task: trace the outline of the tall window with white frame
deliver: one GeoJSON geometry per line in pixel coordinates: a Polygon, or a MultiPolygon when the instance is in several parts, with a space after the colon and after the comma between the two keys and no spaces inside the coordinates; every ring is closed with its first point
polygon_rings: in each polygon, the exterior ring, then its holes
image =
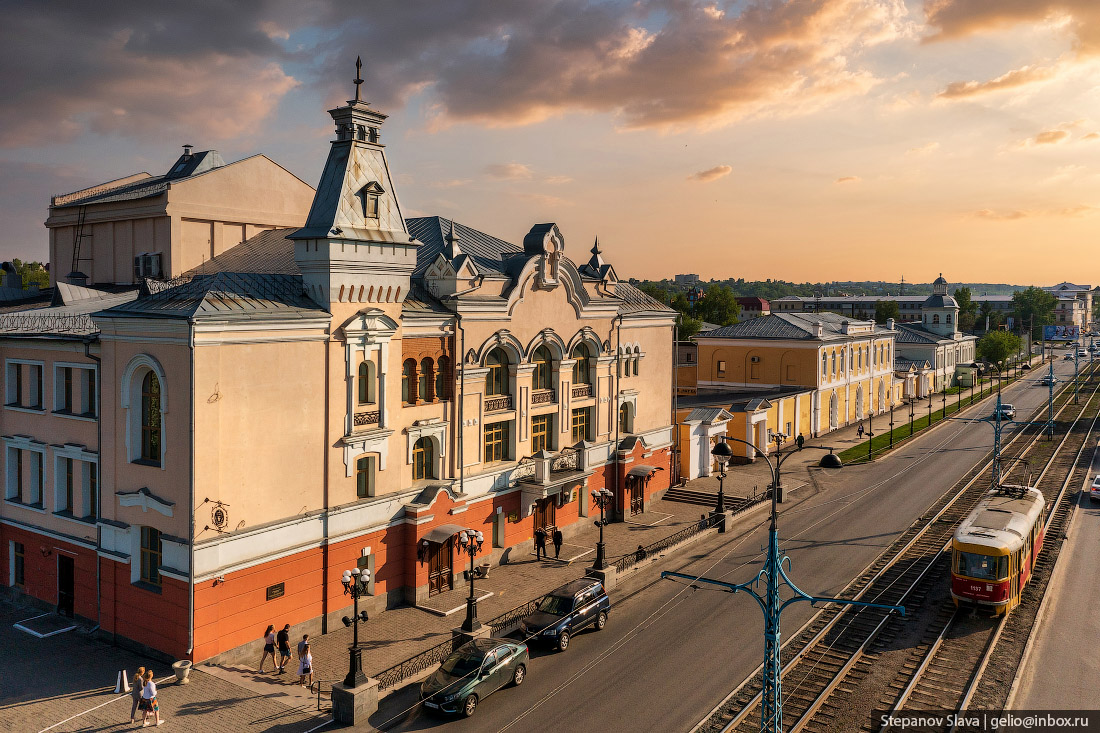
{"type": "Polygon", "coordinates": [[[375,393],[373,373],[373,364],[369,361],[365,360],[359,363],[357,379],[357,400],[359,405],[366,405],[375,403],[375,393]]]}
{"type": "Polygon", "coordinates": [[[11,449],[15,456],[15,478],[16,488],[15,495],[20,503],[29,503],[25,494],[25,489],[23,475],[23,451],[20,449],[11,449]]]}
{"type": "Polygon", "coordinates": [[[150,370],[145,375],[142,381],[140,409],[140,452],[139,457],[141,461],[153,465],[160,465],[162,448],[161,443],[161,387],[160,382],[156,374],[150,370]]]}
{"type": "Polygon", "coordinates": [[[362,456],[356,460],[356,490],[358,498],[367,498],[375,496],[375,483],[374,458],[369,456],[362,456]]]}
{"type": "Polygon", "coordinates": [[[509,460],[509,422],[489,423],[485,425],[483,434],[484,444],[484,463],[491,463],[509,460]]]}
{"type": "Polygon", "coordinates": [[[552,437],[552,415],[547,414],[532,416],[531,429],[532,438],[531,447],[532,453],[536,453],[542,450],[553,450],[552,437]]]}
{"type": "Polygon", "coordinates": [[[57,508],[58,511],[64,511],[75,514],[74,507],[74,459],[67,457],[61,459],[63,467],[63,505],[57,508]]]}
{"type": "Polygon", "coordinates": [[[413,463],[413,480],[421,480],[438,478],[435,476],[434,457],[434,451],[431,439],[427,437],[421,437],[414,443],[412,455],[413,463]]]}
{"type": "Polygon", "coordinates": [[[509,359],[503,349],[496,348],[492,350],[486,357],[485,364],[488,370],[486,374],[486,388],[485,395],[490,396],[500,396],[509,394],[508,383],[509,359]]]}
{"type": "Polygon", "coordinates": [[[84,497],[84,517],[87,519],[96,519],[98,516],[98,464],[93,462],[84,462],[85,474],[85,481],[86,489],[84,497]]]}
{"type": "Polygon", "coordinates": [[[575,361],[573,368],[573,378],[572,380],[574,384],[591,384],[592,379],[591,374],[591,358],[589,349],[587,345],[583,343],[579,343],[574,348],[572,352],[572,357],[575,361]]]}
{"type": "Polygon", "coordinates": [[[160,531],[153,527],[141,526],[140,549],[140,581],[156,586],[161,586],[161,579],[159,568],[162,562],[162,543],[160,531]]]}
{"type": "Polygon", "coordinates": [[[632,372],[633,376],[639,376],[639,366],[641,355],[639,347],[635,346],[634,349],[632,363],[632,372]]]}
{"type": "Polygon", "coordinates": [[[592,408],[591,407],[573,409],[571,413],[571,431],[572,439],[574,443],[587,440],[591,440],[590,433],[592,408]]]}
{"type": "Polygon", "coordinates": [[[619,432],[626,434],[632,433],[633,424],[632,425],[630,404],[625,403],[620,406],[618,415],[619,421],[619,432]]]}
{"type": "Polygon", "coordinates": [[[426,402],[434,401],[435,397],[434,392],[435,385],[434,374],[434,361],[430,358],[426,357],[421,360],[418,381],[418,392],[420,399],[426,402]]]}
{"type": "Polygon", "coordinates": [[[533,389],[537,391],[552,389],[554,385],[553,381],[552,366],[552,357],[549,349],[544,346],[537,347],[532,355],[532,362],[535,366],[533,374],[533,389]]]}

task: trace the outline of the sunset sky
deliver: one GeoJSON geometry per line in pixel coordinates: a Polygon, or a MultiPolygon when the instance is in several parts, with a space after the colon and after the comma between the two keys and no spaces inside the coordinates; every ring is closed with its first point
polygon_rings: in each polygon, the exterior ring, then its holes
{"type": "Polygon", "coordinates": [[[443,215],[517,243],[534,222],[557,221],[573,259],[584,259],[596,234],[621,277],[661,278],[692,271],[706,278],[929,281],[942,271],[950,281],[1041,283],[1100,283],[1100,85],[1100,3],[1095,0],[812,0],[743,2],[534,0],[179,2],[8,2],[0,32],[0,257],[46,258],[48,197],[139,171],[165,173],[185,143],[219,150],[228,161],[263,152],[312,185],[318,181],[333,127],[325,110],[351,97],[355,55],[363,57],[364,97],[390,117],[382,131],[403,207],[413,214],[443,215]]]}

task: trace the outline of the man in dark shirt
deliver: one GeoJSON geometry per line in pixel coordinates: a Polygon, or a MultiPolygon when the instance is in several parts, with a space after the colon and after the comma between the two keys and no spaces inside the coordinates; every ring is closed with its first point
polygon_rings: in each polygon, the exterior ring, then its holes
{"type": "Polygon", "coordinates": [[[546,555],[546,533],[543,527],[537,527],[534,533],[534,541],[536,552],[536,558],[537,560],[546,555]]]}
{"type": "Polygon", "coordinates": [[[291,659],[291,653],[289,645],[289,633],[290,625],[286,624],[281,631],[278,632],[276,637],[277,647],[281,658],[278,665],[278,673],[283,674],[286,663],[291,659]]]}

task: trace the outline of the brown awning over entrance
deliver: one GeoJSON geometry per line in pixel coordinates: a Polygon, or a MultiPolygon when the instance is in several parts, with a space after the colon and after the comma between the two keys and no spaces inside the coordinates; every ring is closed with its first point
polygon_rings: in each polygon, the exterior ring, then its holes
{"type": "Polygon", "coordinates": [[[646,465],[638,465],[631,469],[627,474],[628,477],[634,477],[646,479],[650,477],[655,472],[664,468],[646,465]]]}
{"type": "Polygon", "coordinates": [[[442,544],[455,535],[468,528],[462,526],[451,524],[446,524],[437,527],[429,531],[423,538],[430,542],[442,544]]]}

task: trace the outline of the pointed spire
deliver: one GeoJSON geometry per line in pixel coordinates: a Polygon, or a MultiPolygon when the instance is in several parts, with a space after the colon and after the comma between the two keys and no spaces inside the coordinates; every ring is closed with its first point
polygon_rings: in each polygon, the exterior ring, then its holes
{"type": "Polygon", "coordinates": [[[450,223],[449,233],[445,236],[446,245],[444,253],[449,260],[453,260],[462,254],[459,244],[459,238],[456,233],[453,218],[450,223]]]}
{"type": "Polygon", "coordinates": [[[601,255],[601,251],[599,246],[598,235],[591,250],[592,256],[587,264],[592,271],[599,273],[602,267],[606,264],[601,255]]]}
{"type": "Polygon", "coordinates": [[[356,78],[354,79],[355,89],[355,97],[353,101],[357,102],[361,101],[360,88],[363,81],[361,77],[361,70],[362,66],[361,57],[357,56],[356,65],[356,78]]]}

